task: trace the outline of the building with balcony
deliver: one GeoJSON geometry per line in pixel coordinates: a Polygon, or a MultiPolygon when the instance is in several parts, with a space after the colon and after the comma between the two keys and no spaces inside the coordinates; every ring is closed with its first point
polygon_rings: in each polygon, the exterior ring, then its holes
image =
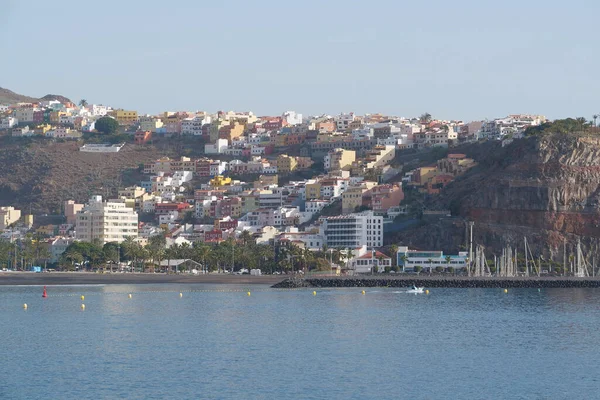
{"type": "Polygon", "coordinates": [[[76,238],[81,241],[88,242],[98,239],[103,244],[111,242],[121,243],[129,236],[138,237],[138,214],[123,202],[103,201],[102,196],[93,196],[90,200],[77,215],[76,224],[76,238]]]}
{"type": "Polygon", "coordinates": [[[320,228],[320,232],[324,239],[326,246],[333,248],[347,248],[354,249],[363,246],[371,249],[383,246],[383,217],[374,215],[373,211],[365,211],[367,212],[328,217],[322,217],[318,220],[321,222],[320,228]]]}

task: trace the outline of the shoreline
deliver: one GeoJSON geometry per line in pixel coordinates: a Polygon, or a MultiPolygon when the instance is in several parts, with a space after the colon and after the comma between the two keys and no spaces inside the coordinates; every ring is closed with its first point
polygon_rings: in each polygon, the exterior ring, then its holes
{"type": "Polygon", "coordinates": [[[575,277],[454,277],[432,276],[403,276],[389,277],[365,276],[363,277],[308,277],[304,279],[295,279],[286,277],[280,282],[272,286],[276,288],[335,288],[380,287],[389,287],[398,288],[415,286],[419,287],[440,288],[600,288],[600,277],[579,278],[575,277]]]}
{"type": "Polygon", "coordinates": [[[107,285],[116,284],[226,284],[254,285],[258,284],[271,285],[279,283],[287,276],[273,275],[263,275],[259,276],[222,274],[209,274],[199,275],[177,274],[135,273],[107,273],[101,274],[89,272],[55,272],[45,273],[23,272],[0,272],[0,286],[19,285],[92,285],[103,284],[107,285]]]}

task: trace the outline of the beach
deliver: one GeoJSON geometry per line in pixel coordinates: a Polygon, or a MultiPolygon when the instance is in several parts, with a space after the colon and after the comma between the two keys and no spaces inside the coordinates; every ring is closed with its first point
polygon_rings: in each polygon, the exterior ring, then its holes
{"type": "Polygon", "coordinates": [[[71,285],[94,284],[152,284],[169,283],[192,284],[196,283],[219,284],[275,284],[285,279],[285,275],[265,275],[259,276],[224,274],[204,274],[200,275],[182,274],[140,273],[102,273],[80,272],[53,272],[45,273],[23,272],[0,272],[0,286],[5,285],[71,285]]]}

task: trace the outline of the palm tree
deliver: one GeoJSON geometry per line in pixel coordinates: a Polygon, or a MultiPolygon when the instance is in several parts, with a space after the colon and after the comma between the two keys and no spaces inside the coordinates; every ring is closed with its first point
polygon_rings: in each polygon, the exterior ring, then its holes
{"type": "Polygon", "coordinates": [[[197,262],[201,262],[204,271],[208,271],[206,267],[206,259],[210,256],[211,250],[206,244],[199,242],[194,242],[193,247],[193,252],[192,259],[197,262]]]}
{"type": "Polygon", "coordinates": [[[85,108],[88,104],[87,100],[85,99],[81,99],[78,104],[79,104],[80,107],[85,108]]]}
{"type": "Polygon", "coordinates": [[[395,244],[393,244],[389,246],[389,251],[391,254],[392,262],[392,266],[394,267],[396,266],[397,268],[397,258],[398,246],[395,244]]]}
{"type": "Polygon", "coordinates": [[[429,268],[429,272],[431,273],[433,266],[432,268],[433,260],[434,259],[429,258],[431,259],[428,259],[429,268]]]}
{"type": "Polygon", "coordinates": [[[406,254],[402,254],[399,258],[402,263],[402,272],[405,272],[406,263],[408,259],[408,256],[406,254]]]}
{"type": "Polygon", "coordinates": [[[447,267],[448,269],[452,258],[452,257],[448,255],[446,257],[445,255],[445,259],[447,267]]]}
{"type": "Polygon", "coordinates": [[[597,119],[600,115],[596,114],[593,115],[593,120],[594,128],[598,127],[597,126],[597,122],[596,124],[597,119]]]}
{"type": "Polygon", "coordinates": [[[244,246],[246,246],[249,244],[254,244],[255,242],[253,235],[247,230],[244,230],[240,235],[239,239],[241,240],[244,246]]]}

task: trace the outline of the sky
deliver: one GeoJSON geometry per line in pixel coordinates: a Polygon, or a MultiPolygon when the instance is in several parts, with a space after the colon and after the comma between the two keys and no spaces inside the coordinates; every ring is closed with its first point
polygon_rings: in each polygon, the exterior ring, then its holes
{"type": "Polygon", "coordinates": [[[219,110],[253,111],[257,115],[279,115],[289,109],[305,114],[378,113],[409,117],[428,112],[436,118],[471,120],[502,117],[512,113],[543,114],[552,119],[579,115],[589,119],[600,111],[600,0],[506,0],[493,2],[482,0],[369,0],[306,0],[299,2],[260,0],[252,2],[245,0],[104,1],[100,3],[86,1],[0,0],[0,86],[24,95],[41,96],[50,93],[147,113],[182,110],[215,112],[219,110]]]}

